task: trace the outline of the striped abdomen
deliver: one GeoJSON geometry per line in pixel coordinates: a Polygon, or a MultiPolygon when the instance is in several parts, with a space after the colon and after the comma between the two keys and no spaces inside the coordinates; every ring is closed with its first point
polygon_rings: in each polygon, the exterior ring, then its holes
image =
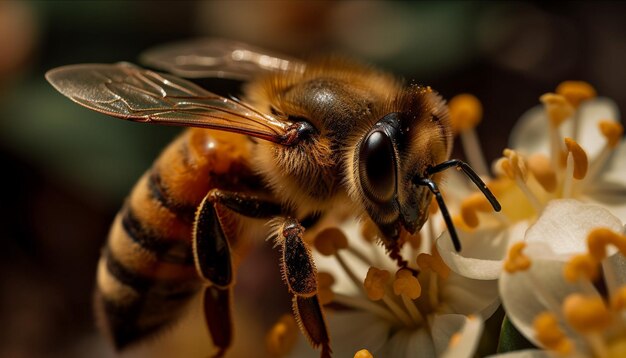
{"type": "Polygon", "coordinates": [[[256,181],[247,166],[251,142],[245,137],[227,133],[196,129],[188,129],[176,140],[168,146],[151,168],[139,180],[126,203],[115,219],[98,265],[96,301],[96,306],[101,326],[110,336],[118,349],[139,341],[175,321],[189,300],[201,287],[194,264],[191,246],[192,232],[195,209],[210,189],[243,190],[256,181]]]}

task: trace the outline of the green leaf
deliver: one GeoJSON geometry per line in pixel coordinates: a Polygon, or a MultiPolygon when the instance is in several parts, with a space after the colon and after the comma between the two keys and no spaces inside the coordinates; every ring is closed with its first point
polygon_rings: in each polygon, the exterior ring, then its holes
{"type": "Polygon", "coordinates": [[[516,328],[510,321],[506,315],[502,322],[502,326],[498,346],[497,353],[503,353],[520,350],[537,348],[520,333],[516,328]]]}

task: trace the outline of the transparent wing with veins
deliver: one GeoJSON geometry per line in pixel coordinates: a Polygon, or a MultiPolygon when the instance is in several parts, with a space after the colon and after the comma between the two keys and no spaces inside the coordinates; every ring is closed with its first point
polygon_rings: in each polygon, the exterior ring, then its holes
{"type": "Polygon", "coordinates": [[[141,62],[145,65],[169,72],[185,78],[203,78],[214,77],[241,80],[248,80],[261,72],[302,72],[305,67],[304,62],[243,43],[224,39],[203,38],[181,42],[162,45],[148,50],[141,55],[141,62]]]}
{"type": "Polygon", "coordinates": [[[261,112],[235,99],[228,99],[210,92],[190,82],[174,76],[146,70],[128,63],[115,64],[84,64],[65,66],[50,70],[46,75],[47,80],[61,93],[76,102],[90,109],[122,119],[141,122],[150,122],[168,125],[201,127],[240,133],[279,143],[284,139],[293,123],[284,118],[261,112]]]}

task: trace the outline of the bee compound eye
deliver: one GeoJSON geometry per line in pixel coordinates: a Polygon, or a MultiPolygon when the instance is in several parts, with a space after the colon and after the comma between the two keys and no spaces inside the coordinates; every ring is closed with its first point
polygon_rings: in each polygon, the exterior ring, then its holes
{"type": "Polygon", "coordinates": [[[385,131],[378,129],[369,133],[362,143],[359,150],[359,171],[360,183],[366,196],[375,202],[384,203],[392,199],[396,190],[396,172],[393,143],[385,131]]]}

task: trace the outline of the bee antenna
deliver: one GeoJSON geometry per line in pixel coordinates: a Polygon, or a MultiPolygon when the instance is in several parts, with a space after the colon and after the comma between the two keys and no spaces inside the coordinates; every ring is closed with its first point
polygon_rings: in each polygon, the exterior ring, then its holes
{"type": "Polygon", "coordinates": [[[417,177],[419,178],[414,178],[414,184],[421,186],[427,186],[436,198],[438,205],[443,217],[451,237],[452,242],[456,251],[459,252],[461,251],[461,244],[459,239],[455,228],[449,213],[442,196],[435,182],[430,179],[426,178],[421,178],[417,177]]]}
{"type": "Polygon", "coordinates": [[[471,167],[466,163],[458,159],[452,159],[428,168],[426,171],[426,175],[431,175],[445,170],[454,167],[463,171],[466,176],[474,183],[487,199],[495,211],[498,212],[501,210],[501,205],[486,185],[471,167]]]}

